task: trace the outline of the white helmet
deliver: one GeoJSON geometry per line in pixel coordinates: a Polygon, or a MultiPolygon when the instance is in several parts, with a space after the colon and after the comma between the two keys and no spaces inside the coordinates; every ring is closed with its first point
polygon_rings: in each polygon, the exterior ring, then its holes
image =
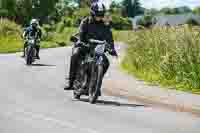
{"type": "Polygon", "coordinates": [[[39,24],[38,20],[36,19],[32,19],[30,23],[30,25],[35,26],[37,27],[39,24]]]}

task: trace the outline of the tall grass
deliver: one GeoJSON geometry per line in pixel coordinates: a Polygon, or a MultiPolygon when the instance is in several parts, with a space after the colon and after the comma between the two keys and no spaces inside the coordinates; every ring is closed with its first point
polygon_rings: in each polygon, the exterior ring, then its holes
{"type": "Polygon", "coordinates": [[[117,42],[121,42],[128,43],[129,38],[131,38],[131,31],[129,30],[113,30],[113,37],[116,43],[117,42]]]}
{"type": "Polygon", "coordinates": [[[179,90],[189,91],[195,93],[200,93],[200,28],[196,27],[182,26],[184,27],[172,28],[155,28],[151,30],[139,31],[134,33],[132,32],[129,39],[129,47],[127,51],[127,54],[123,62],[122,66],[130,72],[138,77],[151,82],[167,86],[171,86],[179,90]]]}
{"type": "Polygon", "coordinates": [[[41,44],[42,48],[47,48],[60,47],[65,46],[70,44],[70,36],[76,33],[78,29],[77,28],[69,27],[65,27],[62,32],[56,33],[58,32],[50,32],[45,34],[49,34],[48,35],[44,35],[44,36],[48,36],[47,38],[43,39],[43,40],[41,44]]]}
{"type": "Polygon", "coordinates": [[[6,19],[0,19],[0,53],[5,53],[18,51],[19,50],[21,46],[22,40],[20,36],[21,35],[21,31],[22,31],[20,26],[13,22],[6,19]]]}

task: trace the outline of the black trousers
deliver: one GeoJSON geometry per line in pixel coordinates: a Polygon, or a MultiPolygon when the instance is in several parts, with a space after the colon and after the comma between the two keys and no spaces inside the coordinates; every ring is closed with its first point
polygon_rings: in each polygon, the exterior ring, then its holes
{"type": "MultiPolygon", "coordinates": [[[[81,47],[76,47],[74,48],[73,49],[73,50],[70,63],[69,79],[69,82],[70,86],[73,86],[73,83],[76,77],[76,73],[79,65],[80,64],[82,59],[84,59],[87,52],[87,50],[85,48],[81,47]]],[[[104,55],[103,58],[103,68],[104,76],[107,71],[110,65],[108,58],[104,55]]]]}

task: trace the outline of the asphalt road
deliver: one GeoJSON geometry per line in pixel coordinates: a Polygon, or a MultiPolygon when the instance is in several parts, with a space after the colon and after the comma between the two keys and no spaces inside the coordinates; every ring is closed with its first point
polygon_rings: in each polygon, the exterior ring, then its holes
{"type": "MultiPolygon", "coordinates": [[[[68,69],[69,56],[71,53],[70,48],[59,48],[57,49],[49,49],[41,51],[41,60],[36,62],[34,66],[28,67],[26,66],[24,61],[19,54],[0,55],[0,133],[78,133],[154,133],[200,133],[200,118],[199,118],[188,113],[183,113],[170,111],[166,109],[162,109],[135,101],[128,101],[128,100],[115,97],[105,96],[101,97],[99,102],[95,105],[92,105],[87,102],[87,98],[83,97],[81,101],[73,100],[71,91],[65,92],[63,90],[64,77],[67,71],[66,66],[68,69]]],[[[109,74],[116,68],[111,68],[109,74]]],[[[112,79],[112,75],[107,75],[111,77],[112,79]]]]}

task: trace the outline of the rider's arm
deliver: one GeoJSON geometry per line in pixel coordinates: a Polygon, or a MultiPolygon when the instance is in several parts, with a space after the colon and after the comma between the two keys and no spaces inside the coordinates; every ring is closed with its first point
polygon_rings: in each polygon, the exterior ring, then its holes
{"type": "Polygon", "coordinates": [[[81,23],[79,28],[80,40],[82,42],[87,43],[88,39],[87,38],[87,26],[88,26],[86,21],[88,20],[84,19],[81,23]]]}
{"type": "Polygon", "coordinates": [[[110,53],[114,56],[117,56],[117,53],[114,46],[114,41],[112,31],[110,26],[105,27],[107,28],[106,40],[110,46],[111,50],[112,48],[112,53],[110,53]]]}
{"type": "Polygon", "coordinates": [[[25,29],[22,36],[23,36],[24,39],[28,34],[28,29],[25,29]]]}
{"type": "Polygon", "coordinates": [[[39,27],[38,32],[38,38],[41,39],[42,35],[42,31],[39,27]]]}

